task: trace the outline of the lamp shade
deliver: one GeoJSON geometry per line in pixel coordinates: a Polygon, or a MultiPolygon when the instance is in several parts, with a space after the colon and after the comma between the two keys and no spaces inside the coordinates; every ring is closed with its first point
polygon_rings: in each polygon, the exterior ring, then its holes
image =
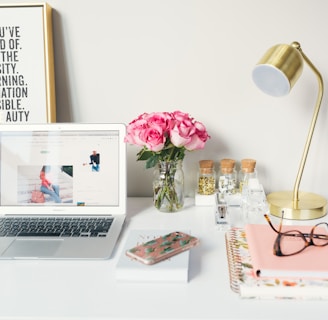
{"type": "Polygon", "coordinates": [[[303,65],[303,58],[299,51],[292,45],[280,44],[272,47],[267,51],[255,67],[252,74],[253,80],[260,90],[272,96],[283,96],[288,94],[302,73],[303,65]]]}

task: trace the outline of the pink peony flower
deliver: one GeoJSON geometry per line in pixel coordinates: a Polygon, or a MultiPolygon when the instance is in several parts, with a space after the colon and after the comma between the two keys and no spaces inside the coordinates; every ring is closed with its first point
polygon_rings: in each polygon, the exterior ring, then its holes
{"type": "Polygon", "coordinates": [[[163,112],[143,113],[127,125],[127,133],[124,139],[125,142],[144,147],[138,154],[138,160],[147,160],[147,167],[154,166],[157,161],[162,160],[166,161],[175,160],[182,160],[185,154],[185,150],[191,151],[204,148],[206,142],[210,137],[207,132],[205,126],[201,123],[195,120],[186,113],[180,111],[176,111],[171,113],[167,112],[163,112]]]}
{"type": "Polygon", "coordinates": [[[140,117],[132,121],[127,128],[127,133],[124,139],[124,141],[128,143],[137,145],[142,146],[146,143],[145,142],[142,137],[143,137],[143,131],[147,129],[148,125],[147,121],[140,116],[140,117]]]}
{"type": "Polygon", "coordinates": [[[187,121],[185,122],[176,122],[170,131],[170,138],[173,145],[179,148],[186,146],[191,140],[192,135],[195,133],[195,129],[193,124],[187,121]]]}
{"type": "Polygon", "coordinates": [[[145,147],[149,149],[151,151],[158,152],[162,150],[164,146],[166,139],[162,127],[154,123],[151,123],[149,127],[141,132],[140,137],[143,142],[144,140],[144,143],[145,147]]]}
{"type": "Polygon", "coordinates": [[[210,137],[207,132],[205,127],[202,123],[197,121],[197,122],[194,123],[195,130],[196,129],[194,134],[192,136],[190,142],[185,145],[185,148],[190,151],[202,149],[206,146],[205,145],[206,142],[210,137]]]}
{"type": "Polygon", "coordinates": [[[171,121],[171,116],[169,113],[165,112],[159,112],[155,113],[147,114],[147,116],[145,116],[145,117],[150,127],[152,124],[156,124],[162,128],[164,132],[166,132],[170,129],[168,128],[169,124],[170,119],[171,121]]]}

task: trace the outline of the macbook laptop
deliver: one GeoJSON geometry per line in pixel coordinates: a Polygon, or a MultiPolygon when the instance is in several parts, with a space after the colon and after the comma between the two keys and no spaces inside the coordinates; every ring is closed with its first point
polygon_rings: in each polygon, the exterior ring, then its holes
{"type": "Polygon", "coordinates": [[[117,241],[126,216],[126,147],[124,142],[125,128],[124,124],[92,124],[57,123],[53,124],[0,125],[0,259],[105,259],[110,257],[117,241]]]}

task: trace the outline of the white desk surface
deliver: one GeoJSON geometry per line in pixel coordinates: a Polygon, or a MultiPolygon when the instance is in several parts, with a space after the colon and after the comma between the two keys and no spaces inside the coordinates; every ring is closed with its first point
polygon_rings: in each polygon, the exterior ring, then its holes
{"type": "Polygon", "coordinates": [[[180,213],[161,213],[154,209],[150,198],[129,198],[128,203],[128,215],[126,224],[112,259],[103,261],[0,261],[0,319],[171,319],[307,319],[313,318],[322,319],[327,318],[327,301],[271,300],[244,300],[230,290],[224,238],[224,233],[217,230],[213,223],[213,211],[211,207],[195,207],[192,199],[187,199],[185,207],[180,213]],[[192,234],[200,238],[201,244],[191,250],[190,259],[189,283],[123,283],[115,281],[115,267],[129,230],[134,229],[149,229],[191,230],[192,234]]]}

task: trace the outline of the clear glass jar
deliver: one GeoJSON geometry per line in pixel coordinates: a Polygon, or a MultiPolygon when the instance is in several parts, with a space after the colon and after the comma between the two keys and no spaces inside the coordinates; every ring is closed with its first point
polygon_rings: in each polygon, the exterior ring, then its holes
{"type": "Polygon", "coordinates": [[[200,160],[199,163],[198,182],[197,193],[201,195],[211,195],[215,193],[216,180],[216,176],[214,168],[214,161],[212,160],[200,160]]]}
{"type": "Polygon", "coordinates": [[[182,167],[182,163],[181,159],[176,161],[159,161],[157,166],[154,170],[153,183],[153,201],[154,205],[159,211],[168,212],[174,212],[178,211],[183,208],[184,202],[184,173],[182,167]]]}
{"type": "Polygon", "coordinates": [[[220,195],[222,195],[221,199],[226,194],[232,194],[236,193],[237,183],[237,173],[235,169],[235,160],[231,159],[222,159],[220,162],[220,169],[218,175],[218,191],[220,195]]]}
{"type": "Polygon", "coordinates": [[[256,164],[256,160],[252,159],[242,159],[241,162],[241,168],[238,174],[239,190],[240,193],[243,193],[243,188],[248,185],[249,180],[253,178],[256,179],[257,177],[257,173],[255,169],[256,164]]]}

